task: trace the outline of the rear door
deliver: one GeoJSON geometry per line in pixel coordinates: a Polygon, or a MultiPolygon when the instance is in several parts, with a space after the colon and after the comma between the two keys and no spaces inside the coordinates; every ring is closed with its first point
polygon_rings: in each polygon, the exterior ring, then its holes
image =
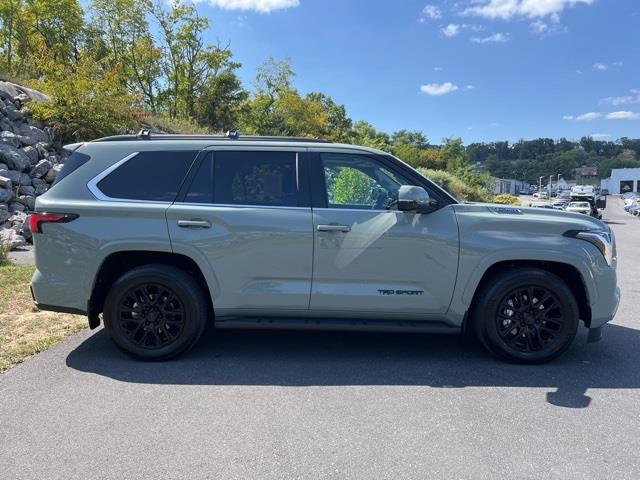
{"type": "Polygon", "coordinates": [[[313,215],[315,242],[312,294],[310,308],[315,311],[366,312],[371,317],[383,317],[390,314],[441,314],[446,312],[451,301],[457,273],[459,244],[454,208],[448,205],[430,214],[419,214],[399,211],[392,205],[402,184],[419,184],[391,164],[377,157],[350,153],[323,153],[316,156],[313,170],[314,194],[314,211],[313,215]]]}
{"type": "Polygon", "coordinates": [[[215,279],[210,287],[216,315],[276,314],[308,309],[311,284],[313,244],[312,219],[306,174],[302,166],[299,153],[294,149],[245,148],[241,150],[222,148],[203,152],[191,171],[178,200],[167,210],[167,220],[173,250],[191,257],[205,265],[215,279]]]}

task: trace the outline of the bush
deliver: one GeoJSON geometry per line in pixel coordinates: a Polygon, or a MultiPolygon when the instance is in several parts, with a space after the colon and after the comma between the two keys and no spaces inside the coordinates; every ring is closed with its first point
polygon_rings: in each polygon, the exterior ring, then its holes
{"type": "Polygon", "coordinates": [[[488,193],[484,188],[470,185],[461,179],[450,173],[443,170],[436,170],[420,168],[419,172],[440,186],[459,200],[470,201],[477,201],[484,202],[489,201],[489,197],[488,193]]]}
{"type": "Polygon", "coordinates": [[[157,131],[172,134],[212,134],[211,130],[205,127],[200,126],[195,122],[186,118],[171,118],[165,115],[156,115],[146,114],[141,117],[141,123],[150,128],[157,131]]]}
{"type": "Polygon", "coordinates": [[[492,200],[492,202],[497,204],[514,205],[521,205],[521,200],[517,196],[510,194],[503,193],[495,196],[492,200]]]}
{"type": "Polygon", "coordinates": [[[51,96],[51,102],[30,102],[29,108],[35,119],[52,126],[58,142],[62,143],[87,140],[134,130],[139,126],[133,107],[134,99],[125,89],[116,69],[104,72],[92,60],[84,59],[74,67],[73,71],[61,66],[52,67],[50,76],[44,81],[34,82],[35,87],[51,96]]]}

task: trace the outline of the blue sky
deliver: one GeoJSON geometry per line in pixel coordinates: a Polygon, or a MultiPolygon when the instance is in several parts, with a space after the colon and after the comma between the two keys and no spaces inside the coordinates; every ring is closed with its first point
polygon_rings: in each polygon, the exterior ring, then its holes
{"type": "Polygon", "coordinates": [[[462,136],[465,142],[544,137],[578,139],[586,134],[607,140],[625,136],[640,137],[640,0],[395,0],[199,0],[198,11],[212,21],[207,41],[229,43],[238,61],[242,62],[241,77],[250,85],[257,66],[268,57],[289,58],[296,73],[295,86],[302,92],[323,91],[345,105],[351,118],[369,120],[375,127],[388,132],[403,128],[422,130],[434,144],[446,136],[462,136]]]}

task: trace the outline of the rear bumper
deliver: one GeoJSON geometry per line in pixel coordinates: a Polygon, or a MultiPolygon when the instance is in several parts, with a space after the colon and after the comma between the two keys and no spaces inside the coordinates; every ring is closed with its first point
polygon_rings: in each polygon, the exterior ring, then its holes
{"type": "Polygon", "coordinates": [[[37,269],[35,270],[30,287],[32,297],[37,307],[42,310],[87,315],[87,300],[83,286],[77,283],[70,282],[67,278],[57,274],[46,274],[37,269]]]}

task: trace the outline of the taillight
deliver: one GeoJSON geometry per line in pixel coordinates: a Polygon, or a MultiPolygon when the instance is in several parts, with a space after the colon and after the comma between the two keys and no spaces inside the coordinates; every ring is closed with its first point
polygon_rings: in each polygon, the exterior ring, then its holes
{"type": "Polygon", "coordinates": [[[45,223],[66,223],[72,221],[79,216],[76,214],[48,213],[40,213],[34,212],[29,215],[29,226],[32,233],[42,233],[42,229],[41,225],[45,223]]]}

